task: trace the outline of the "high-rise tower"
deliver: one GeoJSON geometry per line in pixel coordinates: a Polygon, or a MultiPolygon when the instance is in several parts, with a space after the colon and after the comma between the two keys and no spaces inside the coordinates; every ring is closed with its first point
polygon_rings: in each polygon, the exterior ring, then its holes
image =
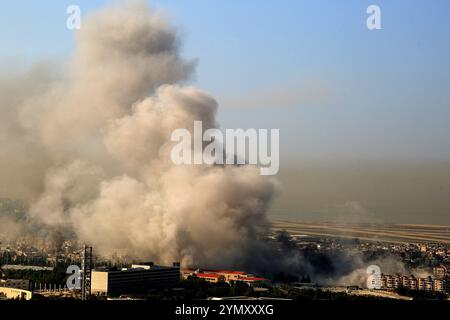
{"type": "Polygon", "coordinates": [[[81,275],[82,277],[81,290],[81,294],[82,300],[87,300],[91,293],[91,277],[93,264],[92,261],[92,247],[89,247],[85,245],[83,246],[82,263],[81,275]]]}

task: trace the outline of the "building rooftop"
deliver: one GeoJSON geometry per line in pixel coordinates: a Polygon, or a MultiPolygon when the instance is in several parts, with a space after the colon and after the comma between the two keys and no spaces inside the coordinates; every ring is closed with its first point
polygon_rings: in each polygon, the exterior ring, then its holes
{"type": "Polygon", "coordinates": [[[202,278],[219,278],[220,276],[219,274],[209,273],[199,273],[198,272],[197,277],[202,278]]]}

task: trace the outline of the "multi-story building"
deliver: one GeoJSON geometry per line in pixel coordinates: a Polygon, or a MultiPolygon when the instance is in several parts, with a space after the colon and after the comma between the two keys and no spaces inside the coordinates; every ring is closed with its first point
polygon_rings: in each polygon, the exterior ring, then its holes
{"type": "Polygon", "coordinates": [[[14,288],[16,289],[25,290],[29,290],[30,288],[30,281],[26,279],[1,279],[0,282],[0,287],[14,288]]]}
{"type": "Polygon", "coordinates": [[[434,291],[443,292],[447,292],[447,281],[444,279],[434,279],[433,281],[434,291]]]}
{"type": "Polygon", "coordinates": [[[381,274],[381,289],[387,290],[391,290],[396,289],[401,286],[408,289],[412,290],[433,291],[441,292],[446,293],[450,292],[449,281],[448,277],[442,278],[433,278],[430,276],[417,278],[412,275],[408,276],[389,275],[381,274]],[[397,279],[401,279],[398,283],[397,279]]]}
{"type": "Polygon", "coordinates": [[[217,283],[221,281],[225,281],[223,276],[220,275],[215,273],[198,273],[195,275],[199,278],[211,283],[217,283]]]}
{"type": "Polygon", "coordinates": [[[406,288],[413,290],[417,290],[417,279],[412,275],[408,276],[402,276],[402,285],[405,289],[406,288]]]}
{"type": "Polygon", "coordinates": [[[16,288],[8,287],[0,287],[0,297],[3,296],[7,299],[11,299],[30,300],[34,294],[30,291],[16,288]]]}
{"type": "Polygon", "coordinates": [[[417,278],[415,278],[412,274],[409,278],[409,286],[408,288],[412,290],[417,290],[418,288],[418,283],[417,278]]]}
{"type": "Polygon", "coordinates": [[[393,275],[393,286],[394,288],[398,288],[400,287],[402,282],[401,281],[401,276],[397,274],[393,275]]]}
{"type": "Polygon", "coordinates": [[[381,283],[381,288],[383,289],[387,288],[387,277],[384,273],[383,275],[382,273],[380,281],[381,283]]]}
{"type": "Polygon", "coordinates": [[[382,288],[391,289],[395,289],[401,286],[402,284],[402,278],[401,276],[397,274],[393,275],[388,275],[382,274],[381,277],[381,286],[382,288]]]}
{"type": "Polygon", "coordinates": [[[150,263],[143,265],[134,265],[130,268],[124,268],[120,270],[102,269],[96,269],[92,271],[92,275],[91,290],[92,294],[107,295],[139,293],[143,293],[153,288],[159,288],[164,287],[169,288],[178,286],[180,281],[180,271],[179,264],[174,264],[174,267],[157,266],[150,263]]]}
{"type": "Polygon", "coordinates": [[[418,281],[418,290],[429,291],[433,291],[433,281],[431,277],[432,276],[427,276],[429,277],[419,278],[418,281]]]}
{"type": "Polygon", "coordinates": [[[409,276],[402,276],[401,279],[403,288],[404,287],[409,287],[410,283],[410,279],[409,276]]]}
{"type": "Polygon", "coordinates": [[[443,265],[438,265],[433,268],[433,275],[438,279],[442,279],[446,277],[448,271],[446,267],[443,265]]]}
{"type": "Polygon", "coordinates": [[[243,278],[245,278],[248,276],[245,272],[241,271],[225,270],[216,270],[218,271],[212,270],[206,270],[206,272],[214,272],[224,277],[225,281],[228,282],[234,281],[238,281],[243,278]]]}
{"type": "Polygon", "coordinates": [[[251,274],[248,274],[242,271],[224,270],[219,270],[183,269],[181,272],[183,278],[186,279],[190,276],[195,276],[209,282],[214,283],[221,281],[229,283],[233,281],[241,281],[250,285],[258,285],[268,280],[264,278],[256,277],[251,274]]]}

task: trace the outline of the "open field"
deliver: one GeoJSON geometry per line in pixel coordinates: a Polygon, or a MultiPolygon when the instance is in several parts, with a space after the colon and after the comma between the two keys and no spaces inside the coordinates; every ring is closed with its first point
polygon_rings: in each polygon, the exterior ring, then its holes
{"type": "Polygon", "coordinates": [[[450,244],[450,226],[440,225],[425,225],[403,224],[382,225],[380,224],[360,224],[356,225],[348,224],[316,223],[306,223],[272,220],[272,230],[285,230],[294,235],[303,235],[329,237],[337,237],[350,239],[357,238],[363,240],[367,240],[400,243],[441,243],[450,244]]]}

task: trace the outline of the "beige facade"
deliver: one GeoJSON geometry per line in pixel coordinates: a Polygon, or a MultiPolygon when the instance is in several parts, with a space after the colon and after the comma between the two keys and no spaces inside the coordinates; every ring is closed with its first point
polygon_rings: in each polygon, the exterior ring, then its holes
{"type": "Polygon", "coordinates": [[[395,289],[401,286],[402,284],[403,278],[399,275],[388,275],[382,274],[381,277],[381,287],[384,288],[391,289],[395,289]]]}
{"type": "Polygon", "coordinates": [[[186,279],[190,276],[195,276],[204,280],[212,283],[216,283],[222,281],[229,283],[231,282],[240,281],[244,282],[250,285],[258,285],[263,283],[266,279],[253,276],[242,271],[226,270],[219,270],[183,269],[181,272],[183,278],[186,279]]]}
{"type": "Polygon", "coordinates": [[[241,279],[242,278],[247,276],[245,272],[239,271],[224,270],[220,270],[216,273],[224,277],[225,281],[228,282],[233,281],[237,281],[241,279]]]}
{"type": "Polygon", "coordinates": [[[0,280],[0,286],[3,287],[13,288],[25,290],[29,290],[30,288],[30,281],[25,279],[4,279],[0,280]]]}
{"type": "Polygon", "coordinates": [[[436,265],[433,269],[433,274],[436,278],[441,279],[443,279],[447,274],[447,268],[445,266],[441,265],[437,266],[436,265]]]}
{"type": "Polygon", "coordinates": [[[393,290],[401,286],[407,288],[411,290],[432,291],[443,292],[449,292],[448,284],[449,280],[448,278],[434,278],[430,276],[426,277],[417,278],[412,275],[408,276],[387,275],[383,274],[381,276],[381,289],[393,290]]]}
{"type": "Polygon", "coordinates": [[[403,276],[402,279],[402,286],[409,289],[413,290],[417,290],[417,279],[412,275],[410,276],[403,276]]]}
{"type": "Polygon", "coordinates": [[[445,292],[447,291],[446,284],[446,280],[442,279],[434,279],[433,283],[434,285],[434,290],[440,292],[445,292]]]}
{"type": "Polygon", "coordinates": [[[94,293],[107,293],[108,291],[108,272],[106,272],[92,271],[91,282],[91,292],[94,293]]]}
{"type": "Polygon", "coordinates": [[[433,291],[433,281],[431,277],[426,277],[424,278],[419,278],[418,281],[418,288],[419,290],[428,291],[433,291]]]}
{"type": "Polygon", "coordinates": [[[8,299],[29,300],[32,298],[32,292],[27,290],[23,290],[15,288],[1,287],[0,288],[0,295],[4,296],[8,299]]]}
{"type": "Polygon", "coordinates": [[[224,280],[223,276],[216,274],[204,274],[198,273],[200,274],[196,274],[197,277],[202,279],[208,282],[213,283],[217,283],[224,280]]]}

